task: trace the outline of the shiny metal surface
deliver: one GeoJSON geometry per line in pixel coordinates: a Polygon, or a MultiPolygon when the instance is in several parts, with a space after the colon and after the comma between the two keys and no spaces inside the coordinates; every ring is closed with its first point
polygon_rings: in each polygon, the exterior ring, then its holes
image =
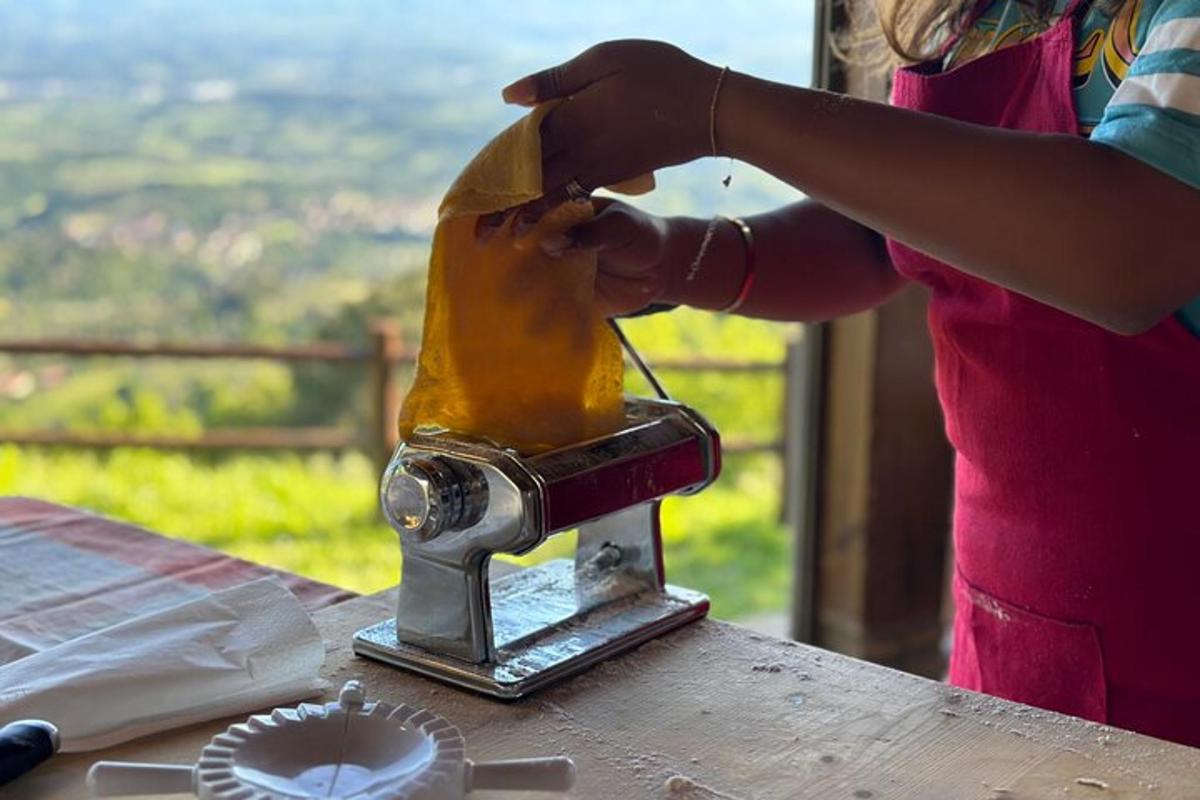
{"type": "Polygon", "coordinates": [[[385,515],[398,531],[410,532],[423,540],[432,539],[446,531],[463,530],[478,523],[486,509],[488,498],[487,483],[479,469],[471,464],[433,456],[428,458],[412,457],[398,459],[390,471],[389,479],[385,482],[382,498],[385,515]]]}
{"type": "Polygon", "coordinates": [[[638,399],[627,402],[627,426],[610,435],[529,458],[484,442],[441,432],[415,434],[398,447],[381,482],[381,500],[387,517],[400,536],[403,557],[397,614],[386,635],[376,625],[355,636],[354,651],[500,696],[516,696],[649,638],[658,632],[707,613],[707,597],[665,585],[658,504],[664,495],[696,492],[716,479],[720,466],[719,436],[698,413],[671,401],[638,399]],[[490,586],[488,565],[493,553],[527,553],[555,533],[578,528],[576,559],[525,571],[490,586]]]}
{"type": "Polygon", "coordinates": [[[668,585],[661,591],[646,591],[606,605],[586,614],[576,614],[564,600],[572,596],[573,567],[570,561],[556,560],[497,580],[493,587],[498,641],[502,642],[494,660],[477,664],[447,658],[397,639],[395,620],[387,619],[356,634],[354,652],[500,699],[516,699],[561,680],[708,614],[708,599],[701,593],[668,585]]]}

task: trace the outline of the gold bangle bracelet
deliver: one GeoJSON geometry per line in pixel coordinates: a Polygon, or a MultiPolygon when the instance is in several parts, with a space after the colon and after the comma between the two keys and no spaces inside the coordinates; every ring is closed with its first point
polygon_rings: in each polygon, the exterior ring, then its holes
{"type": "Polygon", "coordinates": [[[756,253],[753,232],[750,226],[741,218],[722,216],[721,218],[732,224],[739,233],[742,240],[745,254],[745,268],[742,280],[737,293],[729,304],[717,310],[723,313],[732,313],[738,310],[746,301],[753,287],[756,274],[756,253]]]}

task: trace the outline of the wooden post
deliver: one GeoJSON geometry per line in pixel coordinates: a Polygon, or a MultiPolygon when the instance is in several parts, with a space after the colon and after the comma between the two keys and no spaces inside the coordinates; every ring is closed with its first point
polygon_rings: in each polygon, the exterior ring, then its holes
{"type": "Polygon", "coordinates": [[[791,533],[793,543],[790,620],[789,625],[791,638],[810,643],[814,637],[814,594],[816,570],[817,512],[818,426],[820,419],[820,381],[823,359],[824,326],[815,324],[806,326],[789,340],[785,365],[783,475],[783,501],[784,521],[791,533]]]}
{"type": "Polygon", "coordinates": [[[794,428],[796,420],[792,410],[795,400],[795,392],[791,379],[794,356],[794,339],[788,338],[783,362],[781,366],[781,376],[783,380],[783,397],[780,424],[780,441],[781,446],[779,450],[781,481],[780,502],[778,512],[778,522],[786,526],[791,517],[797,496],[793,488],[795,467],[795,459],[791,457],[789,449],[795,433],[794,428]]]}
{"type": "Polygon", "coordinates": [[[940,675],[941,601],[951,506],[952,460],[932,382],[932,354],[924,323],[926,292],[914,286],[880,309],[833,322],[828,328],[820,451],[815,629],[816,644],[842,652],[933,677],[940,675]]]}
{"type": "MultiPolygon", "coordinates": [[[[822,351],[820,417],[815,451],[818,459],[811,625],[815,644],[924,675],[940,676],[941,602],[951,503],[952,460],[933,386],[932,354],[925,322],[926,292],[914,286],[881,308],[825,324],[822,351]]],[[[823,88],[882,101],[887,95],[887,75],[866,64],[832,58],[832,33],[852,23],[844,2],[818,0],[814,81],[823,88]]]]}
{"type": "Polygon", "coordinates": [[[369,326],[371,358],[368,363],[369,377],[368,386],[371,410],[366,446],[375,465],[377,474],[381,475],[386,467],[398,440],[397,423],[400,401],[396,380],[397,363],[402,353],[402,339],[398,323],[393,320],[375,320],[369,326]]]}

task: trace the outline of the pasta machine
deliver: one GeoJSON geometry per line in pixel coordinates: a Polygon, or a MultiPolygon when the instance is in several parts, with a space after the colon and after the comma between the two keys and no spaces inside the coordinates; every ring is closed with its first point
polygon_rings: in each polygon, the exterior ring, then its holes
{"type": "MultiPolygon", "coordinates": [[[[665,583],[659,513],[664,495],[695,493],[715,480],[720,468],[719,435],[697,412],[667,399],[627,398],[625,427],[610,435],[533,456],[448,432],[417,432],[398,445],[381,481],[381,500],[385,515],[400,536],[402,573],[396,617],[357,632],[352,646],[356,653],[499,698],[518,698],[707,614],[709,603],[705,595],[665,583]],[[526,554],[557,534],[578,530],[574,560],[559,559],[494,578],[490,566],[494,554],[526,554]]],[[[656,390],[657,383],[632,352],[656,390]]]]}

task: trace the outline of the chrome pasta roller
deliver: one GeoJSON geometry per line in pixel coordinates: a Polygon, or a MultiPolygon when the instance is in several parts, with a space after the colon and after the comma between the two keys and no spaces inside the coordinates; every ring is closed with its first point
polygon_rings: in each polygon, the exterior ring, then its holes
{"type": "MultiPolygon", "coordinates": [[[[719,434],[696,412],[671,400],[637,398],[626,401],[626,426],[613,434],[533,456],[447,432],[417,433],[398,446],[382,479],[381,498],[386,517],[399,534],[403,559],[397,616],[357,632],[352,645],[356,653],[499,698],[518,698],[707,614],[709,603],[705,595],[665,583],[659,515],[661,498],[669,494],[693,494],[713,482],[720,469],[719,434]],[[555,534],[578,529],[575,560],[560,559],[490,580],[489,563],[496,553],[520,555],[533,550],[555,534]]],[[[634,352],[634,361],[659,388],[634,352]]]]}

